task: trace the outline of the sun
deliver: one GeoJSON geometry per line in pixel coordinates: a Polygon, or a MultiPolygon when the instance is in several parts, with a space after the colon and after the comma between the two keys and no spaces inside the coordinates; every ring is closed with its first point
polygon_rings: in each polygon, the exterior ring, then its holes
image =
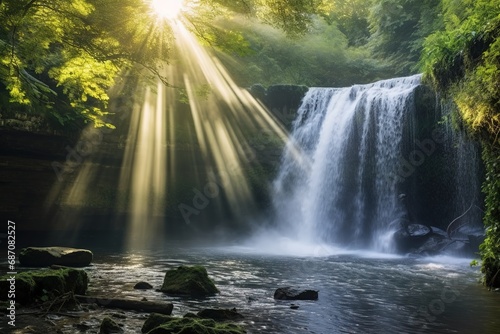
{"type": "Polygon", "coordinates": [[[156,15],[157,15],[161,18],[166,19],[175,19],[180,13],[183,8],[184,4],[184,0],[151,0],[151,6],[156,15]]]}

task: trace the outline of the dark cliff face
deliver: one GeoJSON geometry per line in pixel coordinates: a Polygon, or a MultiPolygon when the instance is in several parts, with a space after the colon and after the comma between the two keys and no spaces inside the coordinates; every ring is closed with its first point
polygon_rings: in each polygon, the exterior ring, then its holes
{"type": "Polygon", "coordinates": [[[299,85],[273,85],[266,88],[259,84],[254,84],[249,90],[254,97],[262,102],[275,117],[289,130],[291,129],[291,125],[297,115],[297,111],[301,104],[303,99],[309,88],[307,86],[299,85]]]}
{"type": "MultiPolygon", "coordinates": [[[[18,231],[31,234],[30,240],[37,241],[37,236],[52,234],[71,235],[90,233],[94,235],[111,232],[117,240],[122,239],[131,209],[127,204],[130,194],[123,193],[118,187],[125,151],[130,114],[115,120],[118,130],[93,129],[80,131],[64,135],[60,134],[39,133],[35,130],[24,126],[20,120],[15,128],[11,124],[0,123],[0,218],[15,221],[18,231]]],[[[167,157],[175,156],[177,173],[169,176],[169,183],[162,216],[170,236],[183,235],[213,230],[214,224],[221,228],[242,228],[230,214],[224,195],[220,196],[221,204],[210,203],[202,213],[193,217],[193,226],[187,226],[178,207],[182,202],[191,205],[194,198],[193,189],[202,189],[209,177],[204,171],[206,167],[199,147],[196,143],[195,133],[188,110],[181,110],[177,132],[178,136],[175,145],[167,144],[167,157]]],[[[258,135],[248,140],[255,153],[255,158],[247,167],[246,171],[257,208],[266,209],[269,205],[269,185],[279,164],[283,143],[269,131],[264,131],[258,135]]],[[[283,86],[274,90],[281,98],[270,101],[277,120],[283,124],[291,124],[303,94],[296,93],[303,90],[283,86]],[[286,91],[293,91],[290,99],[285,96],[286,91]]]]}
{"type": "MultiPolygon", "coordinates": [[[[118,124],[122,131],[93,130],[88,133],[67,135],[40,134],[5,126],[0,127],[0,218],[15,221],[20,231],[53,233],[59,230],[70,231],[74,234],[88,232],[111,231],[119,241],[127,223],[127,217],[130,211],[124,201],[128,195],[121,193],[118,187],[125,147],[128,124],[126,119],[123,124],[118,124]],[[90,176],[82,183],[82,176],[89,167],[100,172],[90,176]],[[72,192],[84,189],[84,195],[72,198],[72,192]]],[[[467,208],[462,208],[469,199],[464,200],[459,208],[452,202],[457,193],[457,159],[465,159],[449,153],[450,148],[457,144],[442,121],[442,113],[436,103],[435,93],[421,85],[415,93],[414,107],[406,123],[402,159],[409,163],[401,180],[398,192],[406,194],[406,206],[413,221],[443,228],[467,208]],[[424,157],[417,164],[410,162],[419,157],[424,157]]],[[[202,187],[206,182],[207,175],[192,177],[205,168],[199,148],[187,136],[183,143],[167,147],[168,155],[175,154],[179,172],[170,182],[163,216],[169,236],[184,235],[213,230],[214,224],[223,229],[233,229],[238,233],[242,228],[230,214],[221,217],[215,204],[209,204],[202,214],[194,217],[195,227],[186,225],[178,208],[181,203],[191,204],[193,197],[193,189],[202,187]]],[[[283,143],[266,134],[263,138],[251,138],[250,143],[256,154],[255,159],[247,170],[258,210],[268,210],[270,200],[270,183],[274,178],[280,163],[283,143]]],[[[284,127],[290,129],[308,87],[280,85],[264,89],[252,88],[251,93],[261,100],[284,127]]],[[[481,178],[480,169],[478,174],[466,176],[470,179],[481,178]]],[[[227,212],[226,204],[222,203],[222,212],[227,212]]],[[[476,203],[481,203],[481,199],[476,198],[476,203]]],[[[471,194],[471,198],[481,194],[471,194]]],[[[219,198],[224,202],[224,195],[219,198]]]]}
{"type": "MultiPolygon", "coordinates": [[[[118,142],[110,140],[97,143],[96,138],[88,141],[82,140],[77,133],[70,135],[61,135],[39,134],[24,130],[0,127],[0,191],[2,195],[0,205],[0,215],[3,220],[10,220],[15,222],[18,233],[31,233],[30,239],[34,242],[42,242],[42,236],[64,229],[71,229],[77,226],[76,216],[71,213],[84,211],[89,215],[105,216],[110,214],[112,208],[111,201],[106,202],[104,189],[108,188],[116,184],[121,162],[121,154],[118,142]],[[76,206],[68,205],[69,192],[78,181],[79,172],[86,162],[92,164],[92,157],[98,150],[105,158],[99,163],[103,171],[98,180],[94,180],[94,198],[97,203],[82,203],[76,206]]],[[[28,238],[19,237],[19,243],[27,242],[28,238]]],[[[100,228],[98,223],[93,226],[100,228]]]]}
{"type": "Polygon", "coordinates": [[[446,109],[445,105],[441,104],[434,91],[427,86],[421,85],[415,90],[413,112],[408,115],[404,136],[404,144],[401,159],[402,166],[400,170],[401,177],[400,192],[406,195],[404,202],[412,222],[435,226],[446,230],[449,224],[456,218],[462,214],[473,204],[476,208],[468,213],[464,220],[469,224],[476,227],[480,226],[482,214],[478,207],[482,206],[482,197],[480,187],[483,177],[483,169],[480,157],[480,148],[462,131],[452,124],[450,111],[446,109]]]}
{"type": "Polygon", "coordinates": [[[72,141],[66,137],[53,135],[42,135],[24,131],[7,128],[0,128],[0,185],[2,197],[0,204],[0,213],[3,219],[8,219],[19,222],[18,229],[43,229],[44,222],[42,217],[47,210],[45,203],[48,194],[57,180],[57,176],[52,167],[52,162],[62,162],[65,158],[64,146],[72,146],[72,141]]]}

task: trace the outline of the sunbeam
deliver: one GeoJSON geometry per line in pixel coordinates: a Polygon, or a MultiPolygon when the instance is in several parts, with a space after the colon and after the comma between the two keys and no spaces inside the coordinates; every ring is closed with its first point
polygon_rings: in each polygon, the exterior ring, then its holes
{"type": "MultiPolygon", "coordinates": [[[[253,142],[270,135],[284,142],[288,136],[283,127],[271,113],[247,91],[237,86],[221,63],[205,48],[201,46],[179,19],[169,25],[176,38],[171,63],[164,65],[161,75],[169,80],[168,86],[160,80],[155,84],[136,88],[136,104],[127,113],[127,121],[120,126],[128,126],[128,132],[119,131],[113,136],[123,148],[107,154],[122,155],[120,173],[110,168],[106,173],[85,162],[74,177],[75,181],[67,189],[54,188],[52,198],[59,198],[75,215],[79,214],[78,206],[103,195],[97,191],[89,191],[94,183],[107,189],[115,186],[114,194],[106,203],[115,209],[114,229],[124,231],[122,245],[131,251],[157,245],[180,230],[191,231],[203,231],[208,223],[215,230],[224,228],[224,221],[239,224],[256,212],[254,189],[250,179],[253,171],[259,170],[260,162],[253,142]]],[[[84,219],[68,218],[68,215],[59,215],[60,228],[67,228],[70,220],[75,236],[88,222],[84,219]]],[[[101,219],[109,219],[109,215],[102,210],[91,214],[101,219]]],[[[92,159],[97,164],[101,159],[97,156],[92,159]]]]}
{"type": "Polygon", "coordinates": [[[155,14],[161,18],[168,19],[175,19],[181,12],[184,6],[184,0],[151,0],[151,7],[155,14]]]}

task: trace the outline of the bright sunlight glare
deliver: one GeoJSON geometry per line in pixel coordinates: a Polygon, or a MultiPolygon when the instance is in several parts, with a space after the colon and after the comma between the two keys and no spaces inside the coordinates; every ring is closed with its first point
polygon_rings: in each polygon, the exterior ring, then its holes
{"type": "Polygon", "coordinates": [[[183,8],[184,4],[184,0],[151,0],[151,6],[153,10],[160,18],[171,19],[175,19],[179,14],[183,8]]]}

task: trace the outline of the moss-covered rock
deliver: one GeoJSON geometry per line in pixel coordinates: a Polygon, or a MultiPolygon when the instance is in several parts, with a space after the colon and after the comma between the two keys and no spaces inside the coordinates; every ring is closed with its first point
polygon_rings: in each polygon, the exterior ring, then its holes
{"type": "Polygon", "coordinates": [[[143,333],[147,333],[153,329],[160,326],[161,325],[169,322],[175,319],[175,318],[170,316],[157,313],[152,313],[147,319],[143,325],[141,331],[143,333]]]}
{"type": "Polygon", "coordinates": [[[208,274],[205,268],[201,266],[181,266],[176,269],[170,270],[166,273],[163,284],[161,288],[162,292],[172,295],[187,296],[199,298],[214,295],[220,291],[215,287],[214,283],[208,276],[208,274]]]}
{"type": "Polygon", "coordinates": [[[21,265],[32,267],[40,267],[56,265],[75,267],[84,267],[89,265],[94,257],[90,250],[61,247],[28,247],[22,249],[19,253],[19,261],[21,265]]]}
{"type": "Polygon", "coordinates": [[[35,289],[35,282],[33,278],[29,275],[17,274],[19,275],[9,275],[0,277],[0,300],[7,300],[9,291],[15,290],[15,299],[17,303],[24,304],[31,302],[35,289]]]}
{"type": "MultiPolygon", "coordinates": [[[[88,277],[85,271],[69,268],[65,269],[30,271],[20,273],[15,276],[15,284],[16,302],[25,305],[38,300],[47,300],[58,296],[68,292],[72,292],[78,294],[84,294],[88,286],[88,277]]],[[[0,278],[0,300],[6,300],[12,281],[12,276],[4,276],[0,278]]]]}
{"type": "Polygon", "coordinates": [[[112,319],[108,317],[105,317],[101,322],[99,334],[108,334],[119,333],[123,332],[123,331],[118,323],[117,323],[112,319]]]}
{"type": "Polygon", "coordinates": [[[237,312],[238,311],[235,308],[231,309],[205,309],[198,312],[197,315],[200,318],[207,319],[211,319],[217,321],[233,321],[240,320],[244,318],[244,316],[237,312]]]}
{"type": "Polygon", "coordinates": [[[156,314],[152,314],[146,321],[142,329],[142,333],[155,334],[174,334],[172,333],[181,334],[242,334],[247,332],[240,326],[230,323],[217,323],[216,321],[209,319],[199,319],[188,317],[180,318],[164,316],[156,314]]]}

